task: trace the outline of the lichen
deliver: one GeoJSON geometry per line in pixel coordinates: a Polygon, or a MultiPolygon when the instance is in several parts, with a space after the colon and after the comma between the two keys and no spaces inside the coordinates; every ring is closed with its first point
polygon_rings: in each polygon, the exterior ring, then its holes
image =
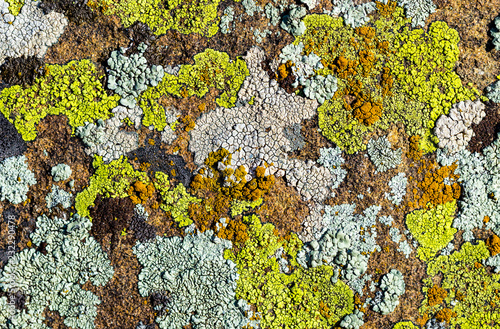
{"type": "Polygon", "coordinates": [[[147,185],[150,181],[145,172],[135,171],[128,161],[126,157],[121,156],[118,160],[112,160],[109,164],[105,164],[100,156],[94,156],[93,166],[96,173],[91,177],[88,187],[78,194],[75,199],[75,209],[81,216],[90,217],[89,207],[94,205],[94,201],[99,193],[105,197],[123,198],[128,196],[128,190],[133,182],[140,181],[147,185]]]}
{"type": "Polygon", "coordinates": [[[110,0],[91,0],[86,4],[93,9],[102,8],[104,15],[117,15],[126,29],[131,26],[136,22],[141,22],[147,25],[155,35],[161,35],[166,33],[168,29],[173,29],[185,34],[196,33],[208,37],[212,37],[219,29],[218,23],[217,10],[220,0],[201,0],[194,2],[183,3],[179,0],[170,0],[166,1],[158,0],[143,0],[139,1],[129,0],[122,1],[110,0]]]}
{"type": "Polygon", "coordinates": [[[161,96],[172,95],[180,97],[189,97],[195,95],[200,98],[204,96],[212,87],[224,91],[216,101],[219,106],[230,107],[234,106],[237,98],[237,93],[245,78],[249,73],[245,61],[239,58],[235,60],[230,60],[229,55],[209,48],[204,51],[194,56],[195,65],[182,65],[177,75],[166,73],[160,83],[155,87],[148,88],[140,97],[138,102],[144,112],[143,124],[146,126],[154,125],[157,130],[161,131],[167,126],[165,114],[165,109],[158,102],[161,96]]]}
{"type": "MultiPolygon", "coordinates": [[[[431,315],[440,313],[442,318],[450,321],[450,328],[474,328],[489,327],[500,320],[500,310],[498,306],[500,302],[500,274],[490,274],[480,262],[489,256],[489,252],[483,240],[474,246],[469,242],[464,243],[459,250],[448,256],[440,256],[428,263],[427,272],[428,276],[432,278],[438,275],[442,275],[441,288],[447,291],[447,296],[443,299],[450,310],[445,312],[443,307],[430,306],[428,297],[423,301],[420,311],[422,315],[425,311],[431,315]]],[[[428,296],[431,286],[431,280],[427,279],[423,290],[428,296]]]]}
{"type": "Polygon", "coordinates": [[[262,225],[258,217],[254,215],[245,218],[249,229],[248,233],[250,237],[239,252],[226,251],[224,256],[236,262],[240,276],[237,282],[236,294],[237,298],[242,298],[253,304],[262,316],[260,323],[262,327],[273,328],[329,328],[344,316],[353,312],[353,293],[345,283],[339,280],[334,285],[330,280],[333,274],[333,268],[328,266],[322,266],[306,269],[297,266],[295,259],[296,255],[302,244],[293,232],[288,239],[279,238],[274,232],[274,226],[269,223],[262,225]],[[289,275],[280,272],[277,259],[273,256],[280,247],[283,247],[291,265],[296,269],[289,275]],[[318,305],[323,305],[322,311],[318,311],[318,305]]]}
{"type": "Polygon", "coordinates": [[[452,239],[457,230],[452,227],[454,216],[456,209],[456,200],[444,204],[440,204],[428,210],[416,210],[406,216],[406,223],[410,231],[420,245],[417,251],[418,257],[423,260],[428,260],[436,255],[436,253],[447,245],[452,239]]]}
{"type": "MultiPolygon", "coordinates": [[[[437,140],[431,133],[438,115],[447,114],[452,104],[467,99],[474,99],[479,91],[463,87],[459,77],[453,70],[458,57],[458,33],[443,22],[433,22],[426,33],[420,29],[413,30],[402,25],[410,21],[403,17],[403,8],[395,7],[390,16],[376,15],[372,16],[368,25],[355,28],[345,25],[342,18],[334,18],[324,15],[308,15],[303,20],[307,28],[304,33],[296,38],[293,44],[297,46],[302,42],[305,55],[314,53],[320,57],[324,68],[317,70],[320,75],[336,74],[338,90],[331,99],[327,100],[318,108],[319,124],[323,134],[349,154],[365,149],[364,138],[375,129],[387,129],[391,123],[404,122],[406,131],[410,135],[419,135],[421,144],[425,152],[434,151],[437,140]]],[[[390,2],[386,5],[379,5],[377,10],[381,13],[390,2]]]]}
{"type": "Polygon", "coordinates": [[[37,134],[35,125],[48,115],[66,115],[74,132],[76,127],[82,126],[87,122],[91,122],[97,119],[108,119],[111,114],[110,110],[116,106],[119,99],[119,95],[107,96],[93,63],[87,59],[80,61],[72,61],[65,65],[46,65],[45,75],[36,79],[33,85],[26,88],[18,85],[3,89],[0,93],[0,110],[9,121],[14,124],[18,131],[26,141],[34,140],[37,134]]]}

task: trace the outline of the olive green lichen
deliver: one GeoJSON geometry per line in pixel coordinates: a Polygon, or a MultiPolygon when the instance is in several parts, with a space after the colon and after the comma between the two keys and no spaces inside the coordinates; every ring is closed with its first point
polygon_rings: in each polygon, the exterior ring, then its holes
{"type": "Polygon", "coordinates": [[[35,140],[37,134],[35,125],[47,115],[57,115],[62,114],[68,117],[70,126],[74,129],[79,126],[83,126],[87,122],[92,122],[96,119],[108,119],[111,114],[110,110],[118,105],[119,95],[108,96],[103,88],[100,78],[97,74],[96,68],[92,62],[88,60],[72,61],[65,65],[47,65],[44,76],[37,78],[32,86],[24,88],[18,84],[0,91],[0,112],[13,123],[25,141],[35,140]]]}
{"type": "Polygon", "coordinates": [[[150,183],[146,173],[135,170],[125,157],[121,155],[119,159],[111,161],[109,164],[105,164],[101,156],[95,156],[93,163],[95,170],[94,175],[90,178],[90,182],[88,187],[77,195],[75,199],[75,207],[77,212],[80,216],[89,217],[89,207],[94,205],[94,202],[98,194],[100,194],[107,198],[123,198],[128,196],[127,192],[133,182],[140,181],[147,185],[150,183]]]}
{"type": "Polygon", "coordinates": [[[195,95],[201,99],[208,92],[210,88],[215,88],[223,92],[216,101],[218,105],[229,108],[235,105],[237,98],[237,93],[241,86],[244,80],[249,74],[248,69],[244,60],[238,57],[235,61],[231,61],[228,54],[207,48],[205,51],[194,56],[195,65],[182,65],[177,75],[170,74],[166,73],[161,82],[155,87],[148,88],[139,98],[139,103],[144,113],[143,124],[146,126],[154,125],[157,130],[162,131],[166,126],[165,109],[157,102],[161,97],[169,94],[180,97],[189,97],[195,95]]]}
{"type": "MultiPolygon", "coordinates": [[[[467,242],[462,245],[461,249],[448,256],[441,256],[429,262],[427,269],[427,273],[430,278],[423,281],[427,285],[422,289],[426,294],[433,285],[431,278],[442,274],[441,287],[447,291],[447,297],[443,300],[447,308],[451,308],[452,312],[456,313],[456,317],[451,317],[450,328],[454,329],[458,326],[462,329],[487,328],[493,328],[500,320],[500,274],[492,274],[480,263],[491,255],[483,240],[476,245],[467,242]]],[[[430,307],[426,296],[420,309],[421,314],[426,313],[433,315],[443,308],[442,304],[430,307]]]]}
{"type": "Polygon", "coordinates": [[[155,175],[156,180],[154,183],[155,188],[159,191],[163,201],[160,205],[160,208],[167,212],[170,212],[175,222],[179,223],[179,227],[184,227],[194,223],[189,217],[188,210],[190,203],[200,203],[202,200],[190,195],[182,184],[178,184],[173,190],[169,190],[170,186],[168,179],[168,175],[162,172],[156,172],[155,175]]]}
{"type": "Polygon", "coordinates": [[[454,235],[458,231],[452,225],[456,208],[456,200],[444,204],[440,204],[430,209],[416,210],[406,216],[406,223],[409,230],[420,245],[417,251],[417,256],[421,259],[426,261],[432,258],[452,240],[454,235]]]}
{"type": "Polygon", "coordinates": [[[366,149],[366,136],[377,129],[387,130],[391,123],[403,122],[408,135],[419,135],[422,148],[427,152],[435,150],[434,143],[438,141],[431,133],[435,121],[442,114],[447,114],[452,104],[467,99],[474,99],[478,90],[464,88],[459,77],[453,70],[459,54],[458,44],[459,38],[457,31],[448,27],[444,22],[433,22],[426,33],[421,29],[412,30],[406,26],[411,20],[404,18],[403,9],[395,6],[392,14],[383,16],[379,14],[372,16],[368,25],[355,29],[345,24],[342,18],[333,18],[327,15],[310,15],[305,17],[304,21],[307,28],[304,34],[295,39],[294,45],[304,44],[304,55],[315,54],[320,56],[323,67],[314,73],[325,76],[332,74],[337,76],[338,90],[331,99],[324,102],[318,109],[319,125],[324,135],[350,154],[366,149]]]}
{"type": "Polygon", "coordinates": [[[335,269],[324,265],[307,269],[300,267],[296,261],[297,252],[301,249],[302,243],[293,232],[288,239],[278,237],[274,232],[274,226],[269,223],[262,225],[258,217],[254,215],[243,218],[249,227],[248,233],[249,238],[237,254],[230,250],[225,250],[225,257],[231,259],[237,264],[239,277],[236,293],[238,298],[243,298],[256,307],[257,312],[261,314],[261,328],[330,328],[344,316],[353,312],[353,293],[343,281],[339,280],[334,284],[330,281],[335,269]],[[280,272],[276,254],[281,247],[289,262],[289,266],[294,269],[289,275],[280,272]]]}
{"type": "Polygon", "coordinates": [[[155,35],[160,35],[165,34],[168,30],[173,29],[185,34],[196,33],[206,37],[211,37],[217,33],[219,26],[219,19],[217,15],[217,10],[220,0],[201,0],[184,2],[179,0],[143,0],[139,1],[135,0],[90,0],[87,5],[95,10],[100,7],[105,15],[117,15],[126,29],[131,26],[136,22],[141,22],[147,25],[155,35]]]}

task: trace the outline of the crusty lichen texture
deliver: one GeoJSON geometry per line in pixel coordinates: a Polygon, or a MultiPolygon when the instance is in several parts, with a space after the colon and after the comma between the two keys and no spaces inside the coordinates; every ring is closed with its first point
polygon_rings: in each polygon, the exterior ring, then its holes
{"type": "Polygon", "coordinates": [[[475,99],[479,91],[463,86],[459,76],[453,71],[459,55],[458,43],[459,39],[458,33],[444,22],[439,21],[432,23],[427,31],[420,29],[412,29],[406,26],[410,21],[404,17],[402,8],[393,6],[388,10],[393,2],[389,1],[387,5],[378,3],[378,11],[365,26],[353,28],[345,24],[342,18],[335,18],[325,15],[308,15],[304,19],[307,30],[295,39],[294,45],[304,44],[304,55],[315,53],[320,57],[323,68],[316,70],[316,74],[323,75],[336,74],[338,89],[332,98],[323,103],[318,109],[319,124],[323,134],[348,153],[353,153],[366,148],[365,136],[377,129],[387,129],[391,123],[402,122],[408,135],[419,135],[421,144],[425,152],[433,151],[438,140],[431,131],[439,115],[448,113],[452,104],[468,99],[475,99]]]}
{"type": "Polygon", "coordinates": [[[240,58],[230,59],[228,54],[208,48],[205,51],[194,56],[195,65],[182,65],[177,75],[166,73],[161,81],[157,86],[148,88],[140,97],[138,102],[144,112],[143,125],[148,126],[153,125],[157,130],[162,131],[167,125],[165,114],[165,109],[158,102],[161,97],[169,95],[180,97],[189,97],[195,95],[201,99],[212,88],[224,91],[216,101],[218,105],[229,108],[234,106],[237,99],[237,93],[245,79],[250,74],[245,61],[240,58]]]}
{"type": "Polygon", "coordinates": [[[110,110],[118,105],[119,95],[108,96],[103,87],[94,64],[88,60],[73,61],[65,65],[46,65],[44,76],[36,79],[33,85],[26,88],[18,85],[3,89],[0,93],[0,112],[13,123],[25,141],[35,140],[37,134],[36,126],[45,116],[62,114],[68,117],[70,125],[74,131],[76,127],[81,126],[96,119],[108,119],[111,114],[110,110]]]}
{"type": "Polygon", "coordinates": [[[117,15],[121,20],[124,27],[129,27],[136,22],[141,22],[148,25],[154,34],[158,35],[165,34],[167,30],[174,29],[184,34],[197,33],[204,36],[209,37],[213,36],[219,29],[218,23],[217,10],[220,0],[201,0],[185,2],[178,0],[169,0],[165,1],[157,0],[144,0],[140,1],[130,0],[121,1],[117,0],[91,0],[86,4],[93,9],[102,8],[103,13],[107,15],[117,15]]]}
{"type": "Polygon", "coordinates": [[[331,281],[334,269],[327,265],[306,269],[298,265],[296,258],[297,253],[303,245],[294,233],[284,239],[276,235],[274,226],[270,223],[262,224],[256,215],[244,218],[249,228],[249,238],[240,252],[236,254],[228,249],[224,255],[236,263],[240,276],[236,290],[236,297],[245,299],[255,306],[261,315],[260,326],[268,328],[330,328],[345,315],[352,313],[354,308],[353,291],[342,281],[338,280],[334,285],[331,281]],[[289,260],[289,267],[295,269],[289,276],[280,270],[276,254],[279,248],[283,248],[289,260]]]}
{"type": "Polygon", "coordinates": [[[447,293],[439,304],[431,299],[427,298],[423,301],[420,312],[438,316],[439,312],[443,320],[450,323],[450,328],[489,328],[500,320],[500,274],[491,274],[482,263],[490,254],[484,240],[475,245],[467,242],[462,245],[460,250],[455,252],[448,256],[441,256],[428,263],[427,272],[429,277],[426,281],[427,288],[423,288],[428,295],[436,288],[431,288],[432,278],[436,276],[442,276],[441,286],[447,293]]]}

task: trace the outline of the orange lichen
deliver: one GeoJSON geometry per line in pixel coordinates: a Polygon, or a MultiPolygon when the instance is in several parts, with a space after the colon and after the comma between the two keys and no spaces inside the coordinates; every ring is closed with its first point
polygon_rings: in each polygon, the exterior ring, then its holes
{"type": "Polygon", "coordinates": [[[186,115],[186,116],[182,118],[182,122],[186,125],[185,128],[186,132],[188,132],[194,129],[195,127],[195,123],[193,119],[192,119],[190,115],[186,115]]]}
{"type": "Polygon", "coordinates": [[[151,165],[150,163],[144,162],[139,165],[139,169],[142,171],[147,171],[148,169],[151,165]]]}
{"type": "Polygon", "coordinates": [[[446,308],[444,308],[437,312],[437,313],[435,316],[436,320],[437,320],[440,322],[445,322],[449,324],[452,317],[456,317],[458,315],[450,309],[446,308]]]}
{"type": "Polygon", "coordinates": [[[398,4],[394,1],[389,0],[387,3],[388,4],[385,4],[382,2],[375,1],[375,3],[379,13],[384,17],[389,18],[391,17],[395,10],[397,5],[398,4]]]}
{"type": "Polygon", "coordinates": [[[330,318],[332,316],[331,312],[329,308],[326,304],[321,301],[320,300],[319,307],[319,311],[322,316],[326,318],[330,318]]]}
{"type": "Polygon", "coordinates": [[[355,75],[356,75],[356,68],[359,62],[354,60],[352,61],[342,56],[339,56],[335,61],[333,65],[333,69],[334,67],[338,76],[339,77],[343,79],[347,79],[355,75]]]}
{"type": "Polygon", "coordinates": [[[496,236],[498,235],[493,234],[486,240],[486,244],[490,252],[491,256],[494,256],[500,253],[500,237],[496,236]]]}
{"type": "Polygon", "coordinates": [[[456,181],[460,176],[453,173],[457,166],[458,165],[445,166],[434,169],[439,166],[435,160],[431,160],[429,161],[424,161],[422,165],[418,170],[419,173],[425,171],[425,175],[423,179],[416,183],[418,188],[413,190],[414,198],[414,203],[410,202],[410,207],[426,207],[429,203],[433,205],[444,204],[460,197],[461,190],[460,186],[456,181]],[[445,179],[447,179],[450,184],[445,184],[445,179]],[[420,190],[423,193],[420,195],[420,190]]]}
{"type": "Polygon", "coordinates": [[[367,78],[370,74],[373,68],[375,61],[375,55],[373,52],[366,50],[361,50],[359,53],[359,61],[363,71],[363,76],[367,78]]]}
{"type": "Polygon", "coordinates": [[[147,185],[140,181],[136,181],[133,185],[131,185],[127,192],[129,196],[133,203],[137,204],[146,202],[149,198],[151,198],[155,190],[153,184],[151,183],[147,185]]]}
{"type": "Polygon", "coordinates": [[[247,225],[237,220],[230,220],[227,226],[222,228],[217,232],[217,236],[220,238],[232,241],[232,242],[240,245],[246,242],[249,238],[247,232],[247,225]]]}
{"type": "Polygon", "coordinates": [[[408,151],[407,156],[407,157],[412,159],[415,161],[419,161],[421,158],[423,153],[421,148],[420,147],[420,137],[419,135],[415,135],[410,137],[409,153],[408,151]]]}
{"type": "Polygon", "coordinates": [[[288,77],[288,75],[292,73],[292,66],[294,65],[292,61],[289,60],[285,63],[280,64],[277,70],[276,77],[277,81],[280,82],[284,80],[284,79],[288,77]]]}
{"type": "Polygon", "coordinates": [[[422,316],[417,318],[415,322],[419,325],[419,326],[424,327],[428,320],[429,320],[429,316],[428,313],[424,313],[422,316]]]}
{"type": "Polygon", "coordinates": [[[394,80],[391,74],[390,73],[390,69],[386,67],[385,66],[382,70],[381,81],[382,92],[383,96],[390,96],[392,95],[391,90],[393,86],[394,80]]]}
{"type": "Polygon", "coordinates": [[[148,144],[151,145],[155,145],[155,140],[151,138],[149,139],[148,140],[148,144]]]}
{"type": "Polygon", "coordinates": [[[433,306],[441,304],[446,297],[447,297],[447,292],[442,287],[435,285],[433,287],[429,289],[427,293],[428,299],[428,305],[432,307],[433,306]]]}
{"type": "Polygon", "coordinates": [[[365,38],[365,42],[370,41],[374,38],[375,34],[375,28],[367,26],[361,26],[363,27],[359,27],[355,28],[355,32],[359,35],[364,37],[365,38]]]}
{"type": "Polygon", "coordinates": [[[214,224],[222,217],[230,217],[228,213],[232,200],[239,200],[256,201],[269,191],[275,182],[275,177],[271,175],[265,176],[266,167],[256,167],[256,177],[247,183],[245,176],[248,174],[243,166],[233,169],[228,166],[231,164],[231,154],[224,148],[210,154],[205,161],[206,168],[200,171],[193,179],[190,186],[192,190],[192,194],[204,200],[199,204],[191,204],[188,210],[189,216],[196,224],[201,231],[212,228],[214,224]],[[229,167],[223,170],[218,170],[220,162],[229,167]],[[207,170],[211,173],[210,179],[207,174],[207,170]]]}
{"type": "Polygon", "coordinates": [[[368,126],[374,123],[380,119],[382,112],[382,104],[369,99],[370,98],[361,96],[355,100],[355,102],[350,106],[353,110],[353,116],[357,119],[362,123],[368,126]]]}

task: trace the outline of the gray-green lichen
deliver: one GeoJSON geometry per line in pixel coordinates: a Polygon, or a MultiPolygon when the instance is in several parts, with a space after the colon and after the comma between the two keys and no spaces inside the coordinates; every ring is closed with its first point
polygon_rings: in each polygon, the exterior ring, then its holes
{"type": "Polygon", "coordinates": [[[88,329],[94,328],[94,320],[97,315],[97,306],[100,302],[99,298],[88,290],[84,290],[80,287],[88,281],[95,285],[104,285],[110,280],[114,272],[112,267],[101,247],[89,234],[91,223],[88,219],[75,214],[69,221],[65,218],[49,218],[44,215],[37,218],[37,229],[30,237],[34,246],[39,247],[44,243],[45,253],[40,252],[35,248],[26,248],[9,259],[0,275],[0,289],[4,291],[21,291],[26,298],[26,310],[16,310],[16,313],[0,325],[10,329],[33,328],[47,328],[35,323],[40,323],[44,320],[43,313],[46,307],[52,311],[57,311],[63,318],[66,325],[73,328],[88,329]]]}
{"type": "Polygon", "coordinates": [[[138,243],[133,250],[143,268],[139,275],[139,291],[142,296],[147,296],[153,293],[169,294],[164,305],[158,306],[158,311],[163,309],[162,313],[156,320],[161,329],[181,328],[191,324],[193,329],[206,328],[241,328],[250,323],[244,314],[247,304],[243,300],[238,301],[235,296],[236,282],[238,278],[236,264],[230,260],[225,260],[223,256],[224,249],[231,248],[231,242],[217,237],[209,230],[199,234],[193,234],[192,226],[186,229],[189,234],[183,238],[177,237],[157,237],[154,241],[143,243],[138,243]]]}
{"type": "Polygon", "coordinates": [[[57,182],[66,180],[71,176],[72,172],[71,167],[65,164],[59,164],[53,167],[52,166],[51,172],[54,181],[57,182]]]}
{"type": "Polygon", "coordinates": [[[0,201],[8,200],[10,202],[14,204],[18,204],[25,201],[27,198],[27,193],[29,189],[29,186],[36,184],[37,182],[35,178],[34,173],[29,170],[27,165],[25,155],[9,157],[0,163],[0,201]]]}

